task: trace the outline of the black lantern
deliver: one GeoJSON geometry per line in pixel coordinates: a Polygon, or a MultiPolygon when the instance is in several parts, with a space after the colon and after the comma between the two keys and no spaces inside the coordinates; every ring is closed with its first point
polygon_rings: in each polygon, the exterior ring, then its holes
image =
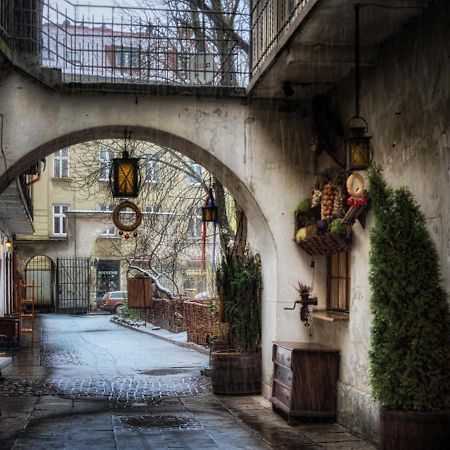
{"type": "Polygon", "coordinates": [[[371,143],[371,136],[367,136],[368,128],[367,122],[361,117],[355,116],[348,122],[347,128],[348,164],[349,170],[367,170],[371,163],[373,156],[373,149],[371,143]]]}
{"type": "Polygon", "coordinates": [[[367,170],[371,163],[373,158],[373,149],[371,143],[371,136],[367,135],[368,129],[368,125],[365,119],[360,116],[360,25],[359,21],[360,5],[355,5],[355,40],[354,44],[355,58],[355,114],[349,121],[347,125],[347,170],[367,170]]]}
{"type": "Polygon", "coordinates": [[[207,197],[204,205],[202,208],[202,222],[204,223],[211,222],[216,223],[218,220],[218,209],[216,205],[215,204],[213,193],[211,188],[210,187],[208,197],[207,197]]]}
{"type": "Polygon", "coordinates": [[[139,158],[130,158],[127,147],[131,138],[131,133],[124,130],[124,149],[121,158],[114,158],[112,161],[109,180],[113,197],[137,197],[139,193],[140,178],[139,165],[139,158]]]}
{"type": "Polygon", "coordinates": [[[110,181],[113,197],[137,197],[139,193],[139,158],[130,158],[127,150],[125,148],[121,158],[113,158],[112,163],[110,181]]]}

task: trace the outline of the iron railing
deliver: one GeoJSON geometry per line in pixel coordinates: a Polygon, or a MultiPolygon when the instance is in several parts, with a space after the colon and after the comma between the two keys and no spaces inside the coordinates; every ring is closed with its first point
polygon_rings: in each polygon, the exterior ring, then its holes
{"type": "Polygon", "coordinates": [[[12,0],[0,0],[0,38],[5,41],[10,46],[10,40],[12,33],[13,8],[13,4],[12,0]]]}
{"type": "MultiPolygon", "coordinates": [[[[14,3],[13,19],[16,32],[12,37],[15,49],[28,54],[28,61],[33,61],[33,52],[42,66],[61,70],[64,82],[79,83],[169,84],[174,85],[243,86],[248,85],[249,17],[247,2],[242,2],[242,7],[232,11],[216,11],[207,6],[215,2],[206,2],[162,0],[122,0],[123,4],[119,7],[117,1],[110,1],[116,6],[105,6],[75,3],[68,0],[20,0],[14,3]],[[195,6],[203,3],[204,9],[195,6]]],[[[0,0],[1,4],[9,5],[8,0],[0,0]]]]}
{"type": "Polygon", "coordinates": [[[276,48],[278,43],[289,30],[292,23],[305,7],[316,0],[255,0],[252,5],[251,18],[252,54],[250,71],[252,76],[255,72],[268,58],[272,51],[276,48]]]}
{"type": "Polygon", "coordinates": [[[34,210],[32,197],[31,186],[29,182],[30,176],[26,174],[23,174],[18,177],[18,182],[23,196],[24,206],[27,210],[32,220],[33,218],[34,210]]]}

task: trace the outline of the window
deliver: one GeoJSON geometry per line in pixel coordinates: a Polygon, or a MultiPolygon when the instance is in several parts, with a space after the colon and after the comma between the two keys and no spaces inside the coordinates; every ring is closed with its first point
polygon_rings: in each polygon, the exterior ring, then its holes
{"type": "Polygon", "coordinates": [[[189,223],[188,232],[188,239],[197,240],[195,239],[200,239],[202,236],[202,218],[201,213],[200,215],[198,211],[195,211],[189,223]]]}
{"type": "Polygon", "coordinates": [[[99,168],[99,180],[102,181],[108,181],[110,172],[111,162],[113,158],[113,153],[110,151],[105,150],[101,150],[99,154],[100,167],[99,168]]]}
{"type": "Polygon", "coordinates": [[[69,205],[53,205],[53,234],[58,235],[65,236],[67,233],[66,215],[64,214],[69,210],[69,205]]]}
{"type": "MultiPolygon", "coordinates": [[[[116,230],[114,226],[104,230],[101,232],[101,236],[115,236],[116,234],[116,230]]],[[[101,205],[100,207],[100,211],[110,213],[112,213],[113,209],[113,206],[111,205],[101,205]]]]}
{"type": "Polygon", "coordinates": [[[200,181],[202,173],[202,167],[198,164],[193,162],[189,164],[192,175],[189,175],[188,178],[189,183],[193,185],[197,185],[200,184],[200,181]]]}
{"type": "Polygon", "coordinates": [[[69,178],[69,148],[58,150],[58,151],[54,153],[53,158],[53,174],[54,178],[69,178]]]}
{"type": "Polygon", "coordinates": [[[350,275],[350,252],[342,252],[328,257],[328,283],[327,306],[329,310],[348,312],[349,310],[350,275]]]}
{"type": "Polygon", "coordinates": [[[54,51],[53,51],[49,48],[44,48],[46,47],[42,48],[42,59],[44,60],[53,61],[55,58],[54,51]]]}
{"type": "Polygon", "coordinates": [[[81,60],[81,52],[80,50],[72,49],[67,48],[66,53],[66,58],[68,62],[73,63],[80,62],[81,60]]]}
{"type": "Polygon", "coordinates": [[[161,212],[161,206],[156,204],[152,205],[146,205],[144,211],[144,213],[149,214],[157,214],[161,212]]]}
{"type": "Polygon", "coordinates": [[[141,51],[139,48],[126,47],[116,46],[114,49],[114,57],[115,67],[124,68],[138,68],[139,66],[141,51]]]}
{"type": "Polygon", "coordinates": [[[152,156],[147,156],[146,164],[145,169],[146,173],[145,176],[146,181],[150,183],[156,183],[159,181],[160,171],[160,165],[159,161],[154,160],[152,156]]]}

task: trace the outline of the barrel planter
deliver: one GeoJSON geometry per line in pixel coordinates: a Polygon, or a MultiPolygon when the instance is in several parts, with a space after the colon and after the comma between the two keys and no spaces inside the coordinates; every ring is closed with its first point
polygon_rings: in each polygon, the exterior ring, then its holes
{"type": "Polygon", "coordinates": [[[261,393],[261,352],[248,354],[226,351],[216,351],[211,353],[212,369],[211,377],[213,390],[214,394],[227,395],[244,395],[257,394],[261,393]]]}
{"type": "Polygon", "coordinates": [[[450,436],[450,416],[449,412],[422,412],[389,410],[382,408],[380,411],[380,449],[385,450],[443,450],[449,448],[450,436]]]}

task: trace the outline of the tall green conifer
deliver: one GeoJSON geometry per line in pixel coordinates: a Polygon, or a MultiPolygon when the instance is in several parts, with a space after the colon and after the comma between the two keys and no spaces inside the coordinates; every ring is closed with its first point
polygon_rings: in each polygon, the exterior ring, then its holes
{"type": "Polygon", "coordinates": [[[445,409],[450,389],[450,336],[449,313],[446,293],[442,287],[437,251],[426,227],[425,219],[411,192],[404,187],[395,190],[387,186],[379,167],[374,167],[369,174],[370,190],[375,220],[371,235],[370,270],[370,281],[372,290],[371,307],[374,316],[372,328],[371,378],[374,395],[385,408],[398,410],[429,411],[445,409]]]}

